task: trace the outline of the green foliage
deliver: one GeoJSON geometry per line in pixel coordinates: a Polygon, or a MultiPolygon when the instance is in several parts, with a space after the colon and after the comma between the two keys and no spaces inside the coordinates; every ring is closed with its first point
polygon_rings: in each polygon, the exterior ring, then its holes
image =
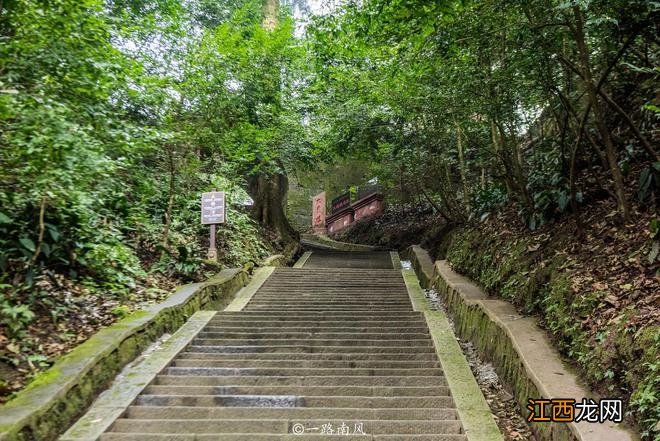
{"type": "Polygon", "coordinates": [[[146,278],[146,274],[141,267],[138,259],[133,250],[120,241],[112,243],[101,243],[89,244],[89,250],[84,243],[81,249],[85,250],[82,258],[87,264],[86,268],[94,279],[103,281],[104,286],[118,288],[135,289],[137,280],[146,278]]]}
{"type": "MultiPolygon", "coordinates": [[[[660,419],[660,364],[657,359],[660,353],[660,330],[656,326],[654,340],[652,346],[648,347],[648,352],[652,361],[642,362],[642,366],[646,374],[633,393],[631,397],[630,406],[642,416],[643,427],[653,428],[660,419]]],[[[645,429],[641,436],[648,437],[653,436],[652,429],[645,429]]]]}
{"type": "Polygon", "coordinates": [[[130,308],[125,305],[121,305],[116,307],[111,311],[113,315],[117,316],[115,317],[122,318],[128,316],[130,313],[130,308]]]}
{"type": "MultiPolygon", "coordinates": [[[[521,218],[532,230],[590,202],[584,195],[603,184],[579,179],[586,174],[625,175],[636,164],[657,160],[658,153],[648,140],[658,119],[650,106],[642,107],[656,92],[652,84],[657,78],[657,69],[650,69],[657,51],[652,21],[659,8],[657,2],[626,0],[607,3],[536,0],[515,5],[498,0],[472,2],[444,1],[430,5],[406,1],[371,0],[362,2],[348,1],[336,13],[315,18],[308,34],[317,72],[310,92],[316,99],[312,121],[318,145],[341,154],[369,158],[382,186],[398,201],[406,203],[422,188],[439,207],[443,216],[456,222],[487,217],[491,210],[516,205],[521,218]],[[593,108],[601,102],[586,95],[590,84],[596,82],[608,96],[600,117],[593,108]],[[603,152],[609,148],[617,161],[608,163],[603,152]],[[602,144],[614,133],[618,133],[612,147],[602,144]],[[498,190],[504,189],[509,202],[504,202],[498,190]],[[583,77],[586,68],[593,79],[583,77]]],[[[641,175],[639,199],[652,207],[656,202],[648,197],[656,181],[649,169],[641,175]]],[[[607,190],[621,191],[623,184],[615,182],[607,190]]]]}
{"type": "MultiPolygon", "coordinates": [[[[199,224],[200,192],[222,187],[232,197],[245,198],[246,176],[255,173],[270,173],[279,169],[282,158],[306,157],[295,152],[301,144],[295,110],[285,98],[294,78],[294,61],[299,54],[292,39],[293,22],[284,15],[275,29],[267,32],[261,25],[261,2],[249,1],[221,6],[202,3],[195,5],[176,0],[111,2],[60,0],[46,4],[18,1],[5,5],[7,20],[2,20],[0,56],[0,164],[0,268],[20,288],[30,290],[37,274],[51,270],[83,281],[86,285],[121,295],[146,282],[148,268],[188,280],[203,277],[206,229],[199,224]],[[287,71],[286,81],[279,81],[283,69],[287,71]],[[191,30],[201,23],[201,34],[191,30]]],[[[220,229],[219,245],[224,265],[238,265],[267,253],[261,231],[238,206],[229,206],[227,226],[220,229]]]]}
{"type": "Polygon", "coordinates": [[[21,337],[26,327],[31,323],[34,318],[34,314],[27,305],[13,305],[4,299],[0,301],[0,325],[6,327],[7,331],[8,337],[12,339],[17,339],[21,337]]]}
{"type": "Polygon", "coordinates": [[[583,324],[598,308],[602,308],[608,293],[603,290],[576,293],[573,288],[573,280],[565,269],[566,260],[563,254],[558,253],[541,268],[525,257],[529,246],[521,240],[516,242],[489,234],[476,228],[458,228],[445,238],[447,250],[446,258],[456,270],[466,274],[481,284],[489,293],[506,298],[526,312],[540,315],[545,328],[550,332],[557,348],[579,367],[582,376],[588,383],[621,397],[630,396],[629,409],[640,425],[644,438],[653,439],[655,425],[658,420],[658,355],[660,351],[660,329],[652,324],[638,328],[629,325],[639,312],[630,307],[622,309],[618,318],[600,326],[596,332],[583,324]]]}
{"type": "Polygon", "coordinates": [[[480,220],[484,220],[489,216],[491,212],[496,211],[506,206],[508,200],[508,196],[506,192],[506,189],[501,186],[496,185],[492,185],[485,188],[479,188],[473,195],[473,202],[472,202],[476,215],[478,215],[480,220]]]}

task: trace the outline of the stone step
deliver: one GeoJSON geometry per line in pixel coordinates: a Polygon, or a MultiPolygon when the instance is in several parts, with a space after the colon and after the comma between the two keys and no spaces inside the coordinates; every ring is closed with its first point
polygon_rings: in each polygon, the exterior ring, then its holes
{"type": "Polygon", "coordinates": [[[365,340],[421,340],[430,338],[428,332],[407,333],[395,332],[330,332],[320,331],[298,332],[289,332],[281,331],[269,332],[261,331],[255,332],[217,331],[205,329],[198,334],[198,338],[209,339],[242,339],[247,340],[260,339],[288,339],[297,340],[310,338],[311,339],[333,339],[342,340],[346,339],[365,340]]]}
{"type": "Polygon", "coordinates": [[[449,390],[448,386],[410,386],[406,387],[388,386],[258,386],[240,386],[236,385],[216,386],[187,386],[165,385],[149,385],[143,392],[152,395],[302,395],[331,396],[394,397],[399,396],[406,397],[449,396],[449,390]]]}
{"type": "Polygon", "coordinates": [[[282,317],[278,319],[273,318],[269,320],[264,318],[246,319],[242,320],[230,318],[216,318],[210,321],[208,326],[235,327],[253,327],[257,329],[264,327],[292,327],[310,329],[308,328],[340,327],[344,328],[349,327],[354,329],[363,328],[380,328],[387,329],[396,328],[400,329],[417,328],[428,329],[425,322],[420,319],[416,319],[407,321],[397,320],[386,321],[380,318],[373,320],[326,320],[320,319],[312,321],[306,318],[282,317]]]}
{"type": "Polygon", "coordinates": [[[365,386],[373,387],[378,386],[403,387],[446,386],[446,381],[443,375],[423,376],[403,376],[399,375],[387,376],[335,376],[331,375],[315,376],[300,376],[296,375],[282,376],[257,376],[253,375],[237,376],[211,376],[207,375],[191,376],[169,375],[164,373],[157,376],[152,384],[157,385],[204,386],[229,386],[233,385],[254,386],[365,386]]]}
{"type": "Polygon", "coordinates": [[[343,274],[327,274],[324,280],[323,273],[311,274],[281,274],[273,273],[269,279],[261,286],[288,285],[294,286],[297,290],[309,287],[317,287],[320,289],[335,289],[343,287],[368,288],[372,286],[396,286],[405,284],[399,272],[389,273],[372,274],[369,271],[365,272],[355,272],[349,275],[343,274]],[[369,279],[365,283],[365,276],[369,279]]]}
{"type": "MultiPolygon", "coordinates": [[[[191,435],[171,433],[161,434],[127,433],[104,433],[100,439],[102,441],[328,441],[328,436],[336,436],[334,435],[312,435],[304,434],[300,435],[292,434],[258,434],[250,433],[244,434],[199,434],[191,435]]],[[[352,441],[467,441],[466,435],[453,434],[427,435],[352,435],[340,435],[341,440],[352,441]]]]}
{"type": "Polygon", "coordinates": [[[371,290],[367,292],[362,288],[358,289],[349,288],[329,290],[312,288],[304,290],[290,288],[284,286],[282,287],[269,287],[260,289],[257,295],[258,298],[272,296],[276,297],[290,295],[295,298],[319,297],[327,296],[328,298],[341,297],[348,297],[364,299],[372,299],[404,298],[409,297],[404,287],[393,287],[371,290]]]}
{"type": "Polygon", "coordinates": [[[416,420],[453,420],[458,418],[455,408],[379,408],[368,409],[360,408],[265,408],[243,407],[220,407],[216,406],[204,407],[172,406],[130,406],[123,417],[129,418],[152,419],[226,419],[249,418],[326,419],[357,419],[372,420],[376,419],[391,420],[395,419],[416,420]]]}
{"type": "MultiPolygon", "coordinates": [[[[320,427],[328,423],[327,419],[302,419],[295,421],[272,419],[232,419],[214,420],[144,419],[131,419],[119,418],[112,426],[112,432],[145,433],[219,434],[230,433],[292,433],[293,424],[301,424],[305,427],[320,427]]],[[[453,434],[460,434],[462,430],[460,423],[456,420],[345,420],[345,424],[353,428],[355,424],[361,424],[365,434],[436,434],[442,433],[453,434]]]]}
{"type": "Polygon", "coordinates": [[[212,320],[224,318],[233,318],[241,320],[255,320],[272,319],[281,317],[293,320],[313,320],[320,319],[332,321],[333,320],[360,320],[367,321],[396,319],[396,321],[403,322],[410,320],[423,320],[424,316],[421,313],[412,311],[400,311],[392,312],[388,310],[378,310],[356,313],[345,313],[322,311],[312,311],[306,316],[302,316],[280,312],[275,315],[260,311],[244,311],[238,312],[227,312],[225,311],[217,313],[212,320]]]}
{"type": "MultiPolygon", "coordinates": [[[[306,312],[310,314],[332,314],[337,315],[350,313],[356,316],[365,314],[370,315],[386,315],[391,316],[406,312],[412,312],[412,307],[396,305],[391,306],[383,305],[370,305],[366,304],[349,306],[340,304],[332,305],[311,305],[307,306],[303,304],[299,305],[297,301],[295,302],[290,301],[288,305],[289,309],[284,310],[284,312],[306,312]]],[[[278,307],[272,306],[268,304],[258,305],[254,298],[246,307],[245,311],[250,311],[255,312],[267,310],[271,310],[274,312],[281,312],[278,307]],[[256,310],[246,309],[250,306],[254,307],[259,306],[256,310]]]]}
{"type": "Polygon", "coordinates": [[[410,303],[409,297],[401,295],[386,295],[364,297],[354,294],[348,293],[339,295],[335,294],[322,293],[311,295],[307,295],[300,293],[272,293],[255,296],[252,300],[256,302],[275,301],[279,301],[286,300],[293,303],[308,302],[312,301],[326,303],[338,303],[342,302],[351,303],[364,303],[377,302],[385,304],[402,303],[410,303]]]}
{"type": "MultiPolygon", "coordinates": [[[[290,268],[280,267],[275,270],[273,275],[277,277],[290,277],[319,274],[326,273],[330,276],[347,279],[356,273],[357,275],[367,273],[389,276],[400,274],[402,270],[391,268],[381,268],[347,267],[348,266],[334,267],[330,266],[326,267],[321,267],[307,266],[307,264],[302,268],[290,268]]],[[[354,256],[349,256],[349,259],[342,259],[341,261],[346,262],[347,260],[358,261],[354,256]]],[[[319,257],[311,255],[311,259],[306,262],[310,262],[319,257]]],[[[391,266],[391,258],[389,258],[389,263],[391,266]]]]}
{"type": "MultiPolygon", "coordinates": [[[[353,307],[339,306],[330,308],[321,306],[315,307],[312,306],[308,307],[298,306],[289,304],[279,307],[271,305],[249,304],[245,308],[246,311],[259,312],[272,314],[281,313],[285,313],[289,315],[329,314],[345,315],[350,314],[357,317],[373,315],[377,314],[380,308],[369,307],[367,306],[353,307]]],[[[399,313],[408,312],[413,308],[409,307],[405,308],[401,307],[395,308],[387,308],[385,311],[391,316],[397,316],[399,313]]]]}
{"type": "Polygon", "coordinates": [[[438,408],[368,409],[346,408],[256,408],[250,407],[246,408],[236,407],[223,408],[219,407],[183,407],[143,406],[130,406],[125,417],[147,419],[167,419],[175,417],[177,419],[221,419],[226,418],[230,419],[247,417],[303,419],[317,418],[334,419],[385,419],[428,420],[432,419],[453,420],[458,418],[456,410],[452,408],[438,408]]]}
{"type": "Polygon", "coordinates": [[[402,281],[395,283],[388,283],[367,287],[364,285],[339,285],[331,287],[321,285],[321,283],[317,284],[302,281],[298,282],[273,284],[264,284],[259,290],[256,295],[266,294],[291,293],[310,295],[327,294],[329,295],[334,294],[342,295],[352,293],[366,297],[375,297],[393,295],[407,295],[406,285],[402,281]]]}
{"type": "Polygon", "coordinates": [[[389,312],[397,311],[402,312],[411,310],[411,304],[409,299],[372,299],[368,300],[354,299],[349,300],[337,299],[290,298],[286,297],[279,297],[275,298],[253,298],[247,305],[252,306],[259,305],[263,307],[271,307],[276,310],[281,303],[285,303],[292,308],[303,310],[303,309],[312,311],[315,308],[323,308],[323,310],[328,312],[352,310],[361,311],[366,309],[375,310],[381,310],[389,312]]]}
{"type": "Polygon", "coordinates": [[[306,343],[308,344],[285,345],[270,346],[251,344],[253,345],[238,345],[207,343],[209,344],[201,344],[193,342],[188,348],[193,351],[212,353],[240,353],[244,352],[277,353],[306,353],[315,354],[320,353],[343,354],[359,353],[362,354],[377,354],[384,353],[388,354],[427,353],[435,353],[435,349],[432,345],[426,346],[346,346],[342,345],[336,346],[314,344],[306,343]]]}
{"type": "Polygon", "coordinates": [[[307,345],[320,347],[333,346],[343,347],[354,346],[372,346],[383,347],[394,346],[415,348],[420,347],[432,348],[432,343],[430,339],[426,338],[416,339],[412,338],[408,339],[386,340],[382,339],[378,340],[371,339],[318,339],[314,338],[302,339],[277,339],[273,338],[253,339],[225,338],[210,338],[196,337],[193,341],[193,345],[233,346],[276,346],[307,345]]]}
{"type": "Polygon", "coordinates": [[[387,340],[383,339],[376,340],[372,339],[320,339],[316,338],[296,339],[261,338],[257,339],[227,338],[212,338],[196,337],[192,343],[196,345],[210,345],[221,346],[225,345],[240,346],[255,346],[306,345],[319,346],[323,347],[328,346],[381,346],[379,347],[396,346],[433,347],[430,338],[408,338],[387,340]]]}
{"type": "Polygon", "coordinates": [[[253,326],[249,324],[243,325],[234,324],[228,325],[210,325],[205,327],[203,331],[210,332],[248,332],[257,329],[261,332],[267,333],[278,332],[304,333],[313,332],[342,333],[350,332],[371,333],[393,333],[397,332],[404,333],[415,333],[428,334],[428,328],[423,326],[389,327],[379,326],[336,326],[332,324],[321,324],[317,323],[316,326],[275,326],[274,323],[269,326],[253,326]]]}
{"type": "MultiPolygon", "coordinates": [[[[423,318],[424,316],[422,312],[412,310],[403,312],[398,311],[394,313],[386,309],[384,310],[375,310],[368,313],[368,316],[377,315],[390,317],[392,316],[399,315],[402,321],[409,318],[423,318]]],[[[229,317],[233,316],[243,318],[248,318],[252,316],[263,315],[267,315],[262,312],[256,311],[247,311],[244,310],[240,311],[218,311],[215,317],[225,316],[229,317]]],[[[344,316],[341,314],[329,314],[326,312],[319,312],[313,313],[313,312],[309,314],[315,314],[325,316],[344,316]]]]}
{"type": "Polygon", "coordinates": [[[302,280],[289,283],[265,284],[261,286],[256,295],[266,294],[291,293],[310,295],[327,294],[329,295],[334,294],[342,295],[352,293],[365,297],[375,297],[391,295],[407,295],[406,284],[401,280],[396,283],[387,283],[370,286],[357,284],[353,285],[346,284],[331,286],[323,286],[322,282],[315,284],[302,280]]]}
{"type": "Polygon", "coordinates": [[[144,393],[152,395],[303,395],[326,396],[370,396],[387,397],[400,396],[404,397],[417,396],[449,396],[449,387],[443,386],[401,387],[371,386],[240,386],[236,385],[218,386],[194,386],[150,385],[145,389],[144,393]]]}
{"type": "Polygon", "coordinates": [[[187,406],[196,407],[200,406],[247,407],[294,407],[321,408],[330,407],[339,408],[343,407],[372,408],[439,408],[454,407],[454,402],[450,396],[396,397],[322,396],[286,396],[264,395],[154,395],[142,394],[135,400],[134,405],[160,406],[187,406]]]}
{"type": "Polygon", "coordinates": [[[241,352],[240,354],[232,353],[221,353],[194,351],[194,347],[188,347],[185,352],[180,353],[177,357],[179,359],[197,359],[220,360],[234,360],[238,357],[245,360],[298,360],[321,361],[325,360],[330,361],[433,361],[437,361],[437,356],[433,353],[401,354],[396,354],[378,353],[374,354],[362,353],[319,353],[315,354],[303,353],[285,353],[241,352]]]}
{"type": "Polygon", "coordinates": [[[264,368],[232,368],[210,367],[168,367],[163,371],[168,375],[176,375],[197,376],[201,375],[222,376],[242,376],[240,375],[250,376],[348,376],[441,376],[443,371],[439,368],[416,368],[402,369],[380,368],[264,368]]]}
{"type": "Polygon", "coordinates": [[[375,306],[380,305],[384,308],[389,308],[393,306],[404,305],[410,305],[410,299],[399,298],[379,299],[372,298],[368,300],[356,298],[352,296],[347,296],[347,298],[335,297],[321,298],[323,297],[307,297],[299,295],[296,297],[285,295],[280,296],[266,297],[259,296],[251,300],[253,303],[263,305],[277,304],[284,302],[295,303],[297,307],[316,305],[323,305],[329,308],[336,305],[355,306],[375,306]]]}
{"type": "Polygon", "coordinates": [[[178,358],[172,362],[171,366],[176,367],[232,367],[247,368],[264,367],[293,368],[297,367],[304,368],[396,368],[400,369],[419,368],[440,368],[439,363],[431,361],[349,361],[321,360],[317,361],[303,360],[245,360],[247,359],[221,360],[197,359],[186,358],[180,359],[178,358]]]}

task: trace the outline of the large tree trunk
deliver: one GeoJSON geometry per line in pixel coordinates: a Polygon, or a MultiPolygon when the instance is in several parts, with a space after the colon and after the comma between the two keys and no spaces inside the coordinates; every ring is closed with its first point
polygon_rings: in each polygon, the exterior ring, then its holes
{"type": "Polygon", "coordinates": [[[298,234],[290,225],[285,213],[284,206],[288,189],[288,179],[286,174],[279,173],[272,175],[256,175],[249,178],[248,183],[248,191],[254,202],[252,213],[253,217],[262,225],[272,229],[277,232],[279,240],[283,242],[298,241],[298,234]]]}
{"type": "MultiPolygon", "coordinates": [[[[286,216],[284,206],[288,189],[288,178],[281,163],[277,160],[281,173],[258,173],[248,177],[248,191],[254,202],[252,209],[252,215],[260,224],[277,232],[279,241],[285,244],[299,239],[298,233],[291,227],[286,216]]],[[[277,12],[279,5],[278,0],[265,0],[263,8],[263,16],[262,27],[269,32],[277,26],[277,12]]]]}

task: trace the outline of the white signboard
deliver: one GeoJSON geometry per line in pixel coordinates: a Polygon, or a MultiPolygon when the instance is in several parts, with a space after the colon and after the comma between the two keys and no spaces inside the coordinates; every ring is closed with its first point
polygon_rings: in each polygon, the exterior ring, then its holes
{"type": "Polygon", "coordinates": [[[225,192],[208,192],[206,193],[202,193],[202,205],[201,220],[202,224],[220,224],[225,223],[225,192]]]}

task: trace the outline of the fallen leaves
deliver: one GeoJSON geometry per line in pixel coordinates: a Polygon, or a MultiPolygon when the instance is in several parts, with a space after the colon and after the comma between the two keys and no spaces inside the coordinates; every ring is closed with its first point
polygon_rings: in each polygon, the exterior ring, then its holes
{"type": "Polygon", "coordinates": [[[111,297],[102,291],[91,292],[83,286],[77,284],[61,275],[56,274],[49,277],[40,277],[35,283],[36,289],[49,295],[40,302],[36,301],[31,308],[36,316],[20,339],[10,340],[0,325],[0,404],[5,402],[11,395],[24,387],[37,373],[50,366],[54,360],[86,340],[99,329],[115,322],[119,319],[112,311],[120,305],[125,305],[131,312],[147,305],[164,300],[180,281],[170,279],[160,275],[151,275],[147,286],[138,287],[129,297],[120,299],[111,297]]]}

